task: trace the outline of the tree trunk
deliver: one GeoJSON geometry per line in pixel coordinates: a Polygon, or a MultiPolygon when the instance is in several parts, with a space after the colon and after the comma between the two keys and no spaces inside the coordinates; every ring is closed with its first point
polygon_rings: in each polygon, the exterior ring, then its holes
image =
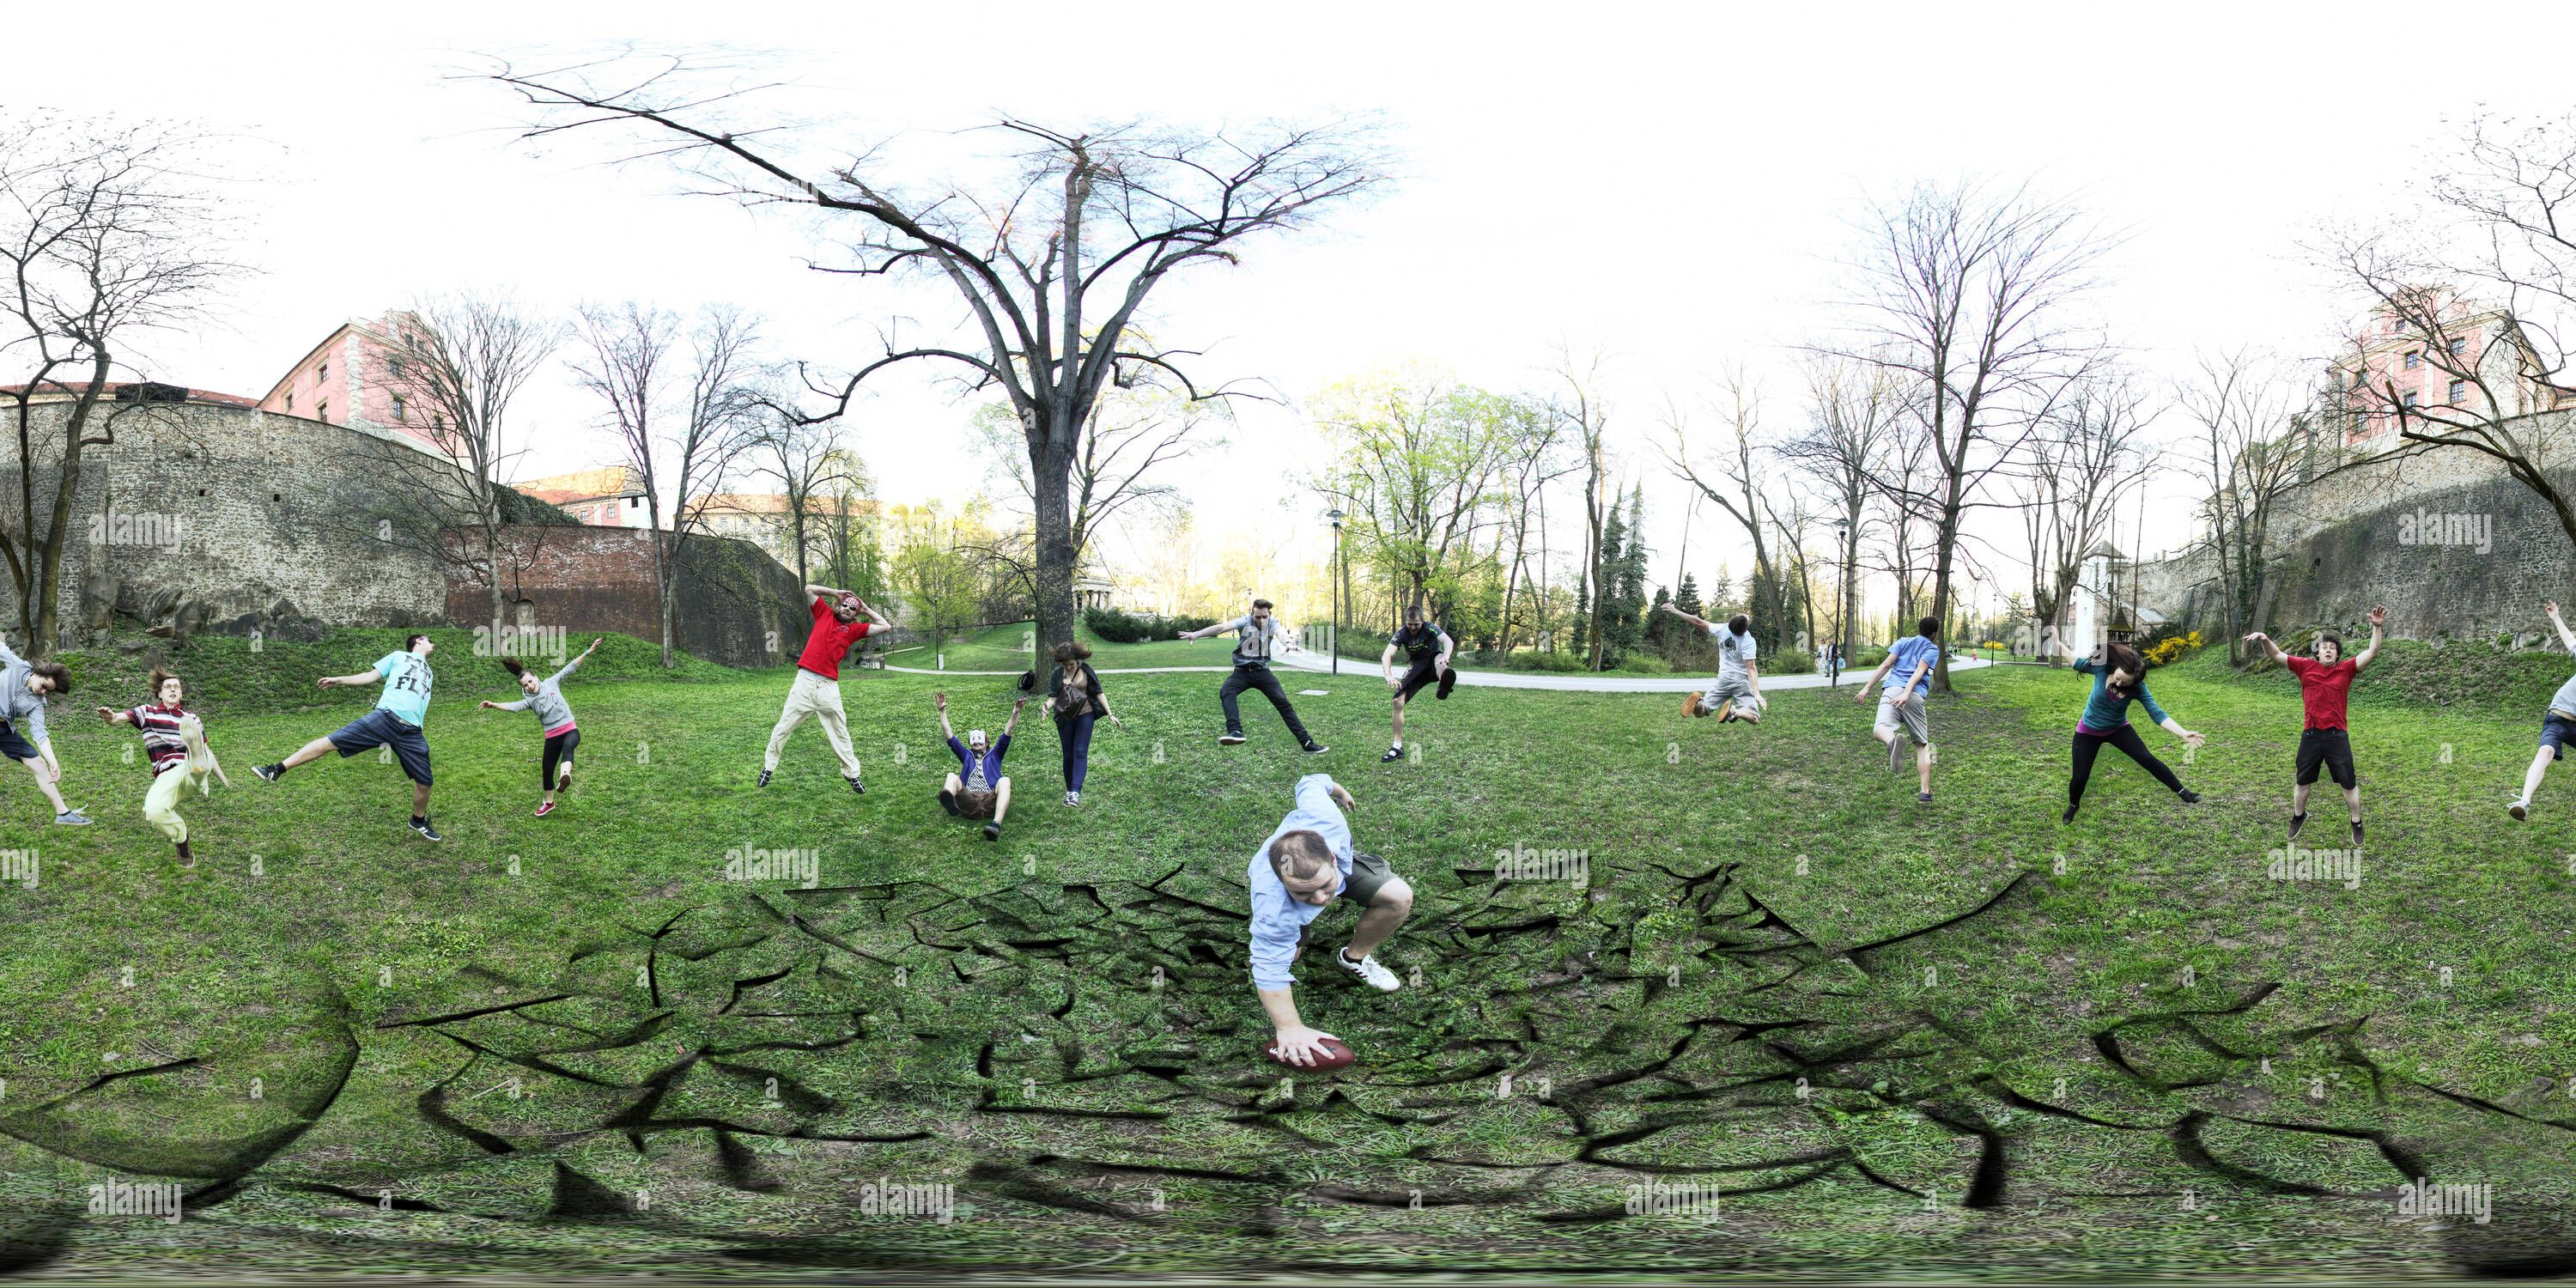
{"type": "MultiPolygon", "coordinates": [[[[61,474],[40,557],[40,573],[36,580],[38,600],[30,635],[30,655],[37,658],[51,657],[57,643],[62,559],[82,463],[83,439],[90,416],[95,412],[98,394],[106,388],[112,361],[102,344],[94,357],[91,381],[66,421],[61,474]]],[[[22,456],[22,469],[31,469],[33,463],[22,456]]]]}
{"type": "Polygon", "coordinates": [[[1033,593],[1039,647],[1042,652],[1075,639],[1076,612],[1073,585],[1075,551],[1072,532],[1069,491],[1071,452],[1069,445],[1043,444],[1032,447],[1032,462],[1035,568],[1033,593]]]}

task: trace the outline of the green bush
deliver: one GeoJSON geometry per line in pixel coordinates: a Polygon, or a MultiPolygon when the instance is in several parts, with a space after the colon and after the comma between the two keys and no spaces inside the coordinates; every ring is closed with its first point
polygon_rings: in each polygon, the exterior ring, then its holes
{"type": "Polygon", "coordinates": [[[1505,663],[1507,669],[1536,672],[1557,673],[1573,673],[1585,670],[1582,658],[1570,652],[1543,652],[1532,650],[1511,653],[1505,663]]]}
{"type": "Polygon", "coordinates": [[[1184,615],[1164,616],[1149,614],[1131,614],[1115,608],[1088,608],[1083,613],[1083,624],[1097,637],[1107,642],[1128,644],[1160,639],[1169,639],[1182,632],[1200,630],[1215,624],[1216,619],[1184,615]]]}

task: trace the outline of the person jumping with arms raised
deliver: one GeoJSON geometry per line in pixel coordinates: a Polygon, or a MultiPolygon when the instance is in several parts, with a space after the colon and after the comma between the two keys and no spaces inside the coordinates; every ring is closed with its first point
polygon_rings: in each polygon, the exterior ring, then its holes
{"type": "Polygon", "coordinates": [[[2262,631],[2246,634],[2245,641],[2260,644],[2299,679],[2303,703],[2303,730],[2296,757],[2292,806],[2287,839],[2297,840],[2306,821],[2308,796],[2322,766],[2344,793],[2354,846],[2362,845],[2364,831],[2354,761],[2348,735],[2346,710],[2349,691],[2359,672],[2373,661],[2380,647],[2387,609],[2377,606],[2368,614],[2372,632],[2369,646],[2355,658],[2341,659],[2343,643],[2339,636],[2321,632],[2316,641],[2314,660],[2287,654],[2262,631]]]}

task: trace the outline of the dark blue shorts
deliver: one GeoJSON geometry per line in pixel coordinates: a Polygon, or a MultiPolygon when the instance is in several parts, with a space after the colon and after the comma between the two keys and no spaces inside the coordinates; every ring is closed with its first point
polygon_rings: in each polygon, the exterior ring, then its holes
{"type": "Polygon", "coordinates": [[[42,753],[18,731],[14,721],[0,721],[0,754],[12,759],[23,761],[38,759],[42,753]]]}
{"type": "Polygon", "coordinates": [[[329,740],[343,758],[381,746],[390,746],[411,781],[427,787],[433,782],[429,751],[421,728],[404,721],[382,708],[377,708],[330,735],[329,740]]]}
{"type": "Polygon", "coordinates": [[[2554,750],[2553,760],[2564,759],[2566,747],[2571,743],[2576,743],[2576,721],[2553,713],[2545,715],[2540,746],[2554,750]]]}

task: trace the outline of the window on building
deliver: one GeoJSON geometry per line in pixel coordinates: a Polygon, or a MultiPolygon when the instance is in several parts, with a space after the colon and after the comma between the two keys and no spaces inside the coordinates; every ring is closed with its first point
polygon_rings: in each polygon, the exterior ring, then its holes
{"type": "Polygon", "coordinates": [[[2419,397],[2417,393],[2409,392],[2403,398],[2405,408],[2413,409],[2419,407],[2419,397]]]}
{"type": "Polygon", "coordinates": [[[2467,383],[2463,380],[2454,380],[2449,383],[2448,395],[2450,403],[2459,404],[2465,400],[2467,389],[2467,383]]]}
{"type": "Polygon", "coordinates": [[[285,394],[284,403],[285,409],[290,412],[294,410],[295,406],[295,397],[291,390],[285,394]]]}
{"type": "Polygon", "coordinates": [[[2449,341],[2448,351],[2451,356],[2458,357],[2464,355],[2467,341],[2463,338],[2455,338],[2449,341]]]}
{"type": "Polygon", "coordinates": [[[2421,364],[2421,351],[2410,351],[2404,355],[2403,366],[2405,370],[2417,370],[2421,364]]]}
{"type": "Polygon", "coordinates": [[[313,377],[314,382],[317,386],[328,378],[329,364],[327,359],[316,364],[313,377]]]}
{"type": "Polygon", "coordinates": [[[391,378],[396,381],[402,380],[404,376],[404,367],[402,362],[398,357],[388,360],[388,372],[391,378]]]}
{"type": "Polygon", "coordinates": [[[392,409],[394,418],[397,423],[408,424],[407,401],[402,395],[398,394],[392,397],[392,409]]]}
{"type": "Polygon", "coordinates": [[[329,403],[325,400],[316,403],[316,419],[326,422],[329,422],[329,403]]]}

